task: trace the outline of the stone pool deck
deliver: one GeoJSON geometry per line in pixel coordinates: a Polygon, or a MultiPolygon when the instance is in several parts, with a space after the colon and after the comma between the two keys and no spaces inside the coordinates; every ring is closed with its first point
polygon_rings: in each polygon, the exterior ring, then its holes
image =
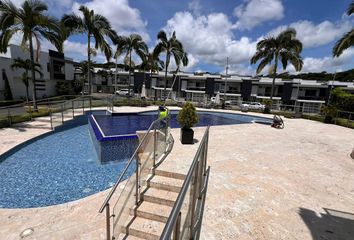
{"type": "MultiPolygon", "coordinates": [[[[209,141],[208,161],[211,168],[201,239],[353,239],[354,233],[354,161],[349,156],[354,146],[354,130],[334,125],[328,125],[313,121],[301,119],[285,119],[285,128],[281,130],[274,129],[267,125],[255,124],[247,124],[211,127],[209,141]]],[[[77,201],[50,207],[31,209],[0,209],[0,239],[20,239],[19,235],[25,228],[34,228],[33,235],[24,239],[105,239],[105,216],[97,211],[106,195],[105,191],[77,201]]],[[[0,129],[1,144],[0,154],[26,140],[49,131],[43,123],[31,122],[19,125],[14,128],[0,129]]],[[[160,167],[186,173],[199,144],[188,146],[182,146],[179,141],[179,129],[173,129],[172,133],[175,139],[175,144],[172,153],[160,167]]],[[[155,110],[157,107],[141,108],[122,107],[117,109],[122,112],[148,110],[155,110]]],[[[206,128],[195,128],[195,138],[200,140],[206,128]]],[[[266,116],[266,115],[250,113],[253,115],[266,116]]]]}

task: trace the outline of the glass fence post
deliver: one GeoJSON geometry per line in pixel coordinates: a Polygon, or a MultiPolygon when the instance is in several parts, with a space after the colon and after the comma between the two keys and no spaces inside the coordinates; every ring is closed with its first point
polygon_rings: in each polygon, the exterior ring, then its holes
{"type": "Polygon", "coordinates": [[[8,118],[9,126],[11,126],[12,125],[12,121],[11,116],[10,108],[6,109],[8,110],[8,118]]]}
{"type": "Polygon", "coordinates": [[[140,197],[140,190],[139,175],[139,165],[140,165],[139,161],[139,157],[136,156],[136,184],[135,182],[136,188],[135,186],[136,190],[135,188],[136,192],[136,197],[135,204],[138,205],[140,197]]]}
{"type": "Polygon", "coordinates": [[[181,213],[180,211],[175,225],[175,227],[173,233],[173,240],[178,240],[180,238],[180,234],[181,220],[181,213]]]}
{"type": "Polygon", "coordinates": [[[29,109],[30,119],[32,122],[33,118],[32,112],[31,105],[28,105],[29,109]]]}
{"type": "Polygon", "coordinates": [[[155,168],[156,164],[156,155],[157,143],[157,139],[156,135],[157,131],[156,132],[156,128],[154,125],[154,142],[153,157],[153,162],[155,168]]]}
{"type": "Polygon", "coordinates": [[[109,203],[107,203],[106,208],[106,230],[107,240],[111,240],[110,231],[110,207],[109,203]]]}

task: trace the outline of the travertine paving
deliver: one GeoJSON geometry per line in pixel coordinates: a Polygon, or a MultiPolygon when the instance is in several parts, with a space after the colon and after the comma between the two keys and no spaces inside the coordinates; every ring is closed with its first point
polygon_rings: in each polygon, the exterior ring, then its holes
{"type": "MultiPolygon", "coordinates": [[[[351,239],[354,234],[354,161],[349,156],[354,146],[354,130],[301,119],[285,119],[285,130],[276,130],[267,125],[255,124],[247,124],[227,126],[214,126],[210,130],[208,160],[211,167],[211,172],[202,229],[201,239],[351,239]]],[[[33,209],[0,209],[0,239],[20,239],[19,235],[25,228],[33,228],[35,233],[24,239],[105,239],[105,217],[97,212],[107,192],[102,192],[80,200],[62,205],[33,209]]],[[[174,149],[166,161],[160,167],[185,174],[199,144],[184,146],[179,143],[179,129],[171,130],[175,140],[174,149]]],[[[27,127],[22,126],[14,129],[0,129],[0,152],[2,153],[21,142],[48,131],[49,129],[28,127],[35,123],[26,123],[27,127]]],[[[135,108],[121,107],[118,111],[128,111],[153,110],[157,107],[143,108],[135,108]]],[[[206,128],[195,128],[195,139],[200,140],[206,128]]]]}

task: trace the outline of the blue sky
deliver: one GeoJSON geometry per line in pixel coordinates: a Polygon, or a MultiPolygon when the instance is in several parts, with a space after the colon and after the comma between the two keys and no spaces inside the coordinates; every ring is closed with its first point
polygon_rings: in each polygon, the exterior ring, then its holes
{"type": "MultiPolygon", "coordinates": [[[[126,35],[133,32],[141,34],[151,49],[156,43],[156,34],[161,28],[172,34],[174,30],[189,54],[190,64],[183,70],[190,71],[201,71],[222,72],[225,68],[227,55],[230,59],[231,72],[241,74],[255,74],[255,66],[249,66],[249,59],[254,54],[257,41],[266,36],[275,35],[287,27],[294,27],[298,33],[298,37],[304,44],[302,55],[304,62],[303,72],[314,71],[324,71],[331,72],[351,69],[354,63],[354,49],[349,49],[338,59],[333,59],[330,54],[334,44],[343,34],[353,28],[354,17],[345,16],[345,12],[351,0],[217,0],[107,0],[92,0],[88,1],[78,0],[46,0],[50,8],[49,13],[59,18],[63,13],[76,11],[80,4],[84,4],[107,17],[111,22],[115,30],[120,34],[126,35]]],[[[65,44],[65,55],[81,61],[86,58],[86,44],[84,36],[71,36],[65,44]]],[[[94,59],[98,62],[106,61],[101,53],[94,59]]],[[[19,3],[23,0],[17,0],[13,2],[19,3]]],[[[290,68],[286,71],[295,71],[290,68]]],[[[171,69],[175,68],[172,64],[171,69]]]]}

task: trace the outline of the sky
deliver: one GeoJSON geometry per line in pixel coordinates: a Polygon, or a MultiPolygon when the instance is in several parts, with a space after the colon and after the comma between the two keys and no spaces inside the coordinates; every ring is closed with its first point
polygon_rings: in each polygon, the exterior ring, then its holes
{"type": "MultiPolygon", "coordinates": [[[[257,65],[250,65],[249,60],[255,52],[257,42],[265,37],[274,36],[288,27],[296,28],[297,38],[302,41],[304,49],[301,54],[304,62],[302,72],[336,72],[351,69],[354,65],[354,48],[347,49],[339,58],[332,58],[332,49],[336,41],[344,34],[352,29],[354,25],[354,16],[348,17],[345,12],[352,0],[92,0],[88,1],[80,0],[45,0],[49,8],[48,14],[59,18],[66,13],[78,12],[79,5],[85,5],[97,13],[104,15],[110,22],[119,35],[140,34],[146,42],[151,51],[157,42],[156,35],[161,30],[165,30],[170,36],[175,30],[178,39],[182,42],[189,57],[189,65],[183,68],[184,71],[205,71],[221,73],[225,71],[227,57],[229,57],[229,73],[245,75],[255,75],[257,65]]],[[[76,35],[69,38],[64,45],[65,56],[78,61],[87,59],[86,50],[87,46],[86,37],[82,35],[76,35]]],[[[93,61],[100,62],[105,62],[105,56],[99,52],[93,61]]],[[[47,41],[42,44],[42,50],[55,49],[47,41]]],[[[12,0],[18,7],[24,0],[12,0]]],[[[290,66],[285,71],[294,72],[294,68],[290,66]]],[[[11,42],[18,43],[21,37],[17,37],[11,42]]],[[[171,63],[171,71],[176,67],[171,63]]],[[[285,70],[279,68],[279,73],[285,70]]],[[[263,73],[267,74],[267,68],[263,73]]]]}

